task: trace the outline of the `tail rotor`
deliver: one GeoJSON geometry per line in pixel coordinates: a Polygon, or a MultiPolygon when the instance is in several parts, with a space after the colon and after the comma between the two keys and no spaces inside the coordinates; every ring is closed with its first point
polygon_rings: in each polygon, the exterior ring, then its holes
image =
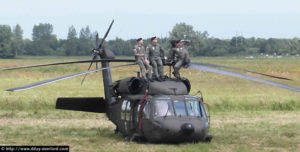
{"type": "MultiPolygon", "coordinates": [[[[103,46],[105,40],[108,35],[111,28],[114,22],[114,20],[112,20],[112,21],[102,40],[100,44],[98,46],[99,36],[97,32],[96,36],[96,40],[95,44],[96,43],[95,47],[92,51],[92,58],[93,56],[92,60],[97,60],[98,55],[101,59],[104,56],[105,52],[105,50],[103,48],[104,44],[103,46]]],[[[85,75],[81,82],[81,84],[82,86],[87,75],[86,73],[85,75]]],[[[95,61],[92,61],[89,66],[88,68],[88,72],[92,66],[94,62],[95,61]]],[[[96,69],[98,69],[98,62],[96,62],[96,69]]]]}

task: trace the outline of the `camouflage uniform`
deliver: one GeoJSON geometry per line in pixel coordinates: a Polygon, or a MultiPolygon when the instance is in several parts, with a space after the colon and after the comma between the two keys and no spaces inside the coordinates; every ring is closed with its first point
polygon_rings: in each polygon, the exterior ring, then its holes
{"type": "Polygon", "coordinates": [[[188,66],[188,65],[190,62],[188,49],[187,48],[189,44],[189,41],[183,41],[183,45],[180,47],[175,47],[171,48],[170,52],[171,56],[171,59],[175,61],[177,63],[174,66],[174,71],[173,73],[176,78],[180,78],[180,74],[179,72],[180,68],[184,66],[188,66]]]}
{"type": "Polygon", "coordinates": [[[146,78],[151,79],[151,69],[152,69],[150,65],[148,63],[147,64],[145,60],[146,58],[145,49],[143,45],[139,46],[140,45],[135,45],[133,50],[134,50],[136,62],[140,67],[141,73],[143,78],[146,79],[146,78]],[[144,56],[137,56],[140,54],[144,54],[144,56]],[[146,75],[146,71],[147,73],[147,78],[146,75]]]}
{"type": "Polygon", "coordinates": [[[154,45],[150,44],[146,47],[146,53],[149,58],[151,64],[153,68],[154,73],[157,78],[161,78],[164,74],[163,69],[163,64],[162,60],[164,57],[164,49],[158,44],[154,45]]]}

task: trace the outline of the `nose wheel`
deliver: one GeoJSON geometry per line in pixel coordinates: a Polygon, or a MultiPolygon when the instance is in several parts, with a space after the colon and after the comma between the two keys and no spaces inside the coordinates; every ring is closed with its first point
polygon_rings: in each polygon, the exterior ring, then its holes
{"type": "Polygon", "coordinates": [[[213,137],[212,135],[206,135],[204,139],[204,142],[211,142],[211,141],[213,137]]]}
{"type": "Polygon", "coordinates": [[[145,142],[146,140],[143,136],[138,133],[134,133],[134,134],[130,136],[126,136],[125,139],[125,141],[132,142],[132,141],[141,142],[145,142]]]}

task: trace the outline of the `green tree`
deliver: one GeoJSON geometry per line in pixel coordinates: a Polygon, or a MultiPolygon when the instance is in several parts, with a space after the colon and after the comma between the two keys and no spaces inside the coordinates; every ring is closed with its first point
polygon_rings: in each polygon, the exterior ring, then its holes
{"type": "Polygon", "coordinates": [[[14,27],[13,32],[13,46],[15,47],[16,51],[15,50],[16,54],[16,55],[20,55],[23,54],[24,50],[23,34],[23,31],[20,25],[18,24],[14,27]]]}
{"type": "Polygon", "coordinates": [[[12,39],[13,33],[12,34],[10,26],[6,25],[0,25],[0,58],[11,58],[15,57],[16,53],[16,51],[13,47],[12,43],[12,39]]]}
{"type": "Polygon", "coordinates": [[[80,31],[80,37],[78,38],[82,39],[86,39],[91,40],[92,38],[92,36],[89,26],[85,27],[87,28],[82,28],[80,31]]]}
{"type": "Polygon", "coordinates": [[[133,50],[132,52],[133,46],[130,42],[132,40],[128,40],[126,41],[122,39],[117,37],[115,40],[112,40],[108,41],[108,47],[112,50],[115,55],[122,55],[129,56],[133,55],[133,50]]]}
{"type": "Polygon", "coordinates": [[[90,50],[91,51],[94,46],[93,47],[92,36],[91,32],[88,25],[86,28],[82,28],[80,31],[79,41],[78,42],[78,46],[77,50],[76,55],[89,55],[91,54],[90,50]]]}
{"type": "Polygon", "coordinates": [[[235,54],[243,52],[245,52],[246,48],[247,47],[245,42],[245,38],[241,36],[237,36],[239,37],[232,37],[231,42],[230,40],[230,44],[229,53],[231,54],[235,54]]]}
{"type": "Polygon", "coordinates": [[[279,39],[271,38],[264,42],[261,48],[261,52],[269,54],[287,54],[291,53],[294,49],[292,49],[297,47],[295,46],[293,47],[290,40],[284,39],[279,39]]]}
{"type": "Polygon", "coordinates": [[[223,40],[215,38],[209,38],[211,39],[207,39],[207,48],[205,50],[205,55],[208,56],[222,56],[227,55],[229,51],[228,52],[229,48],[229,42],[228,42],[225,40],[223,40]]]}
{"type": "Polygon", "coordinates": [[[204,55],[203,49],[204,50],[206,44],[205,39],[208,35],[207,32],[202,33],[198,31],[194,31],[193,26],[189,25],[188,25],[185,23],[179,23],[175,25],[170,33],[170,37],[169,38],[170,40],[187,39],[191,41],[191,43],[189,51],[191,55],[204,55]]]}
{"type": "Polygon", "coordinates": [[[214,56],[223,56],[227,54],[227,50],[225,48],[221,47],[218,47],[213,50],[212,51],[211,55],[214,56]]]}
{"type": "Polygon", "coordinates": [[[77,39],[77,34],[76,30],[72,24],[71,28],[70,26],[68,30],[68,34],[67,38],[68,40],[77,39]]]}
{"type": "Polygon", "coordinates": [[[78,47],[78,41],[76,29],[75,30],[74,26],[73,26],[69,27],[69,29],[67,39],[65,42],[64,48],[65,48],[66,55],[69,56],[74,55],[78,55],[75,53],[79,51],[77,51],[78,47]]]}
{"type": "Polygon", "coordinates": [[[46,23],[44,24],[40,23],[39,25],[34,25],[33,29],[32,38],[33,39],[32,50],[28,50],[29,55],[55,55],[60,53],[61,52],[56,52],[56,50],[58,47],[58,42],[56,36],[52,34],[53,30],[53,26],[50,24],[46,23]]]}
{"type": "Polygon", "coordinates": [[[29,52],[32,52],[33,48],[33,44],[32,40],[31,40],[27,38],[23,40],[24,46],[24,50],[23,54],[26,55],[33,55],[29,52]]]}
{"type": "Polygon", "coordinates": [[[295,55],[299,53],[300,53],[300,49],[299,40],[296,38],[294,38],[290,40],[290,53],[291,55],[295,55]]]}
{"type": "Polygon", "coordinates": [[[53,36],[52,34],[53,30],[53,26],[50,24],[46,23],[44,24],[40,23],[39,25],[34,25],[33,30],[32,37],[33,41],[45,40],[48,39],[52,36],[53,36]]]}

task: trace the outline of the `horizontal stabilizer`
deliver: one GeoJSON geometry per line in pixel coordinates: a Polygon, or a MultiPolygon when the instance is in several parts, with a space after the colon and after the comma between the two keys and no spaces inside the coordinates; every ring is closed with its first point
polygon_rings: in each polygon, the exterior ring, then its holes
{"type": "Polygon", "coordinates": [[[56,109],[72,110],[79,111],[90,112],[101,113],[105,113],[106,111],[106,104],[104,98],[100,97],[61,97],[57,99],[56,104],[56,109]]]}

